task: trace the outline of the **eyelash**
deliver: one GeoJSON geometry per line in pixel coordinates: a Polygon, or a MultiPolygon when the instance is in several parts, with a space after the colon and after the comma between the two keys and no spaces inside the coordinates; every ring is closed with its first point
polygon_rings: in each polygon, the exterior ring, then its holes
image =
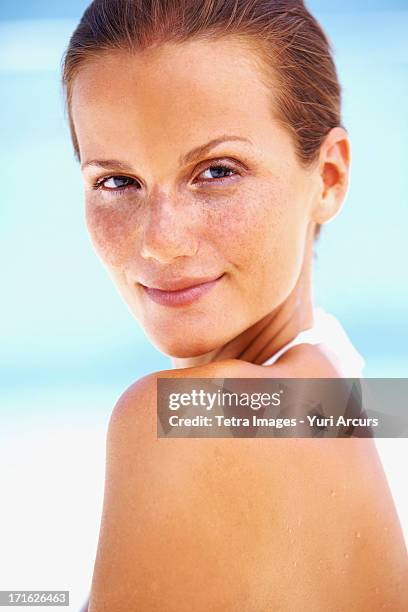
{"type": "MultiPolygon", "coordinates": [[[[118,178],[125,179],[129,181],[135,181],[137,180],[132,178],[124,175],[110,175],[97,180],[92,185],[92,189],[104,191],[112,193],[115,196],[120,196],[124,194],[128,189],[135,185],[126,185],[121,187],[113,188],[107,188],[103,186],[105,182],[112,178],[118,178]]],[[[203,169],[200,174],[209,170],[216,169],[222,169],[234,173],[226,177],[220,178],[215,178],[211,180],[199,181],[203,183],[214,182],[222,182],[231,176],[239,174],[236,169],[226,164],[222,163],[214,163],[203,169]]]]}

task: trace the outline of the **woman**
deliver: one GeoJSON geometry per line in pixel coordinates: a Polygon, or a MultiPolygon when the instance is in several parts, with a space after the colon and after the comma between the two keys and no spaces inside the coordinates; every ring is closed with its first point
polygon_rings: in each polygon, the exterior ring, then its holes
{"type": "Polygon", "coordinates": [[[108,431],[104,506],[89,611],[257,611],[404,610],[408,601],[405,583],[407,564],[401,528],[372,439],[158,439],[156,432],[156,384],[159,377],[295,378],[361,376],[362,360],[336,319],[313,305],[311,277],[314,241],[321,227],[339,212],[347,190],[350,150],[346,131],[341,126],[339,85],[326,36],[300,0],[96,0],[88,7],[72,37],[64,59],[64,82],[73,146],[84,176],[87,224],[95,248],[129,308],[157,349],[170,356],[174,368],[144,376],[123,393],[112,413],[108,431]]]}

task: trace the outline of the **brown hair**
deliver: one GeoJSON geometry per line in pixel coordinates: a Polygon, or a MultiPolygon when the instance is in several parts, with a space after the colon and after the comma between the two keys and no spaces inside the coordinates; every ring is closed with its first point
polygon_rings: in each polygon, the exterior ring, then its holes
{"type": "MultiPolygon", "coordinates": [[[[78,70],[87,59],[99,56],[105,51],[122,50],[134,52],[167,42],[182,42],[191,39],[238,36],[256,51],[268,83],[274,78],[274,94],[278,119],[292,133],[298,158],[304,165],[316,160],[322,142],[331,128],[341,125],[341,91],[328,40],[319,24],[306,8],[302,0],[94,0],[86,9],[70,40],[63,58],[63,73],[62,78],[70,129],[75,155],[79,161],[79,148],[70,110],[72,84],[78,70]]],[[[317,225],[316,237],[321,226],[317,225]]]]}

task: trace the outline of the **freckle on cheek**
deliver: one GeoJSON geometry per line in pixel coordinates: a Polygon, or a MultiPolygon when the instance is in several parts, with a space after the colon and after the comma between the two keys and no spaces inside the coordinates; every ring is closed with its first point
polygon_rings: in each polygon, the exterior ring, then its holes
{"type": "MultiPolygon", "coordinates": [[[[115,210],[109,207],[97,206],[93,205],[86,208],[86,218],[88,230],[93,244],[98,254],[107,265],[118,266],[122,265],[129,255],[130,244],[136,228],[134,215],[125,214],[124,211],[119,209],[115,210]]],[[[137,248],[136,243],[133,248],[137,248]]]]}

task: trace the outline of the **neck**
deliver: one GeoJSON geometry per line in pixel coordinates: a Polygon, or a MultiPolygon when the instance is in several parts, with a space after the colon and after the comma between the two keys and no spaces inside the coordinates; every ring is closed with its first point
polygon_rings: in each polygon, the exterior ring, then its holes
{"type": "Polygon", "coordinates": [[[172,358],[172,364],[175,369],[199,366],[220,360],[237,359],[260,365],[262,364],[303,330],[313,326],[313,307],[311,294],[312,280],[313,232],[314,227],[312,223],[306,242],[303,265],[296,283],[292,291],[282,303],[253,325],[245,330],[226,344],[206,354],[189,358],[172,358]]]}

